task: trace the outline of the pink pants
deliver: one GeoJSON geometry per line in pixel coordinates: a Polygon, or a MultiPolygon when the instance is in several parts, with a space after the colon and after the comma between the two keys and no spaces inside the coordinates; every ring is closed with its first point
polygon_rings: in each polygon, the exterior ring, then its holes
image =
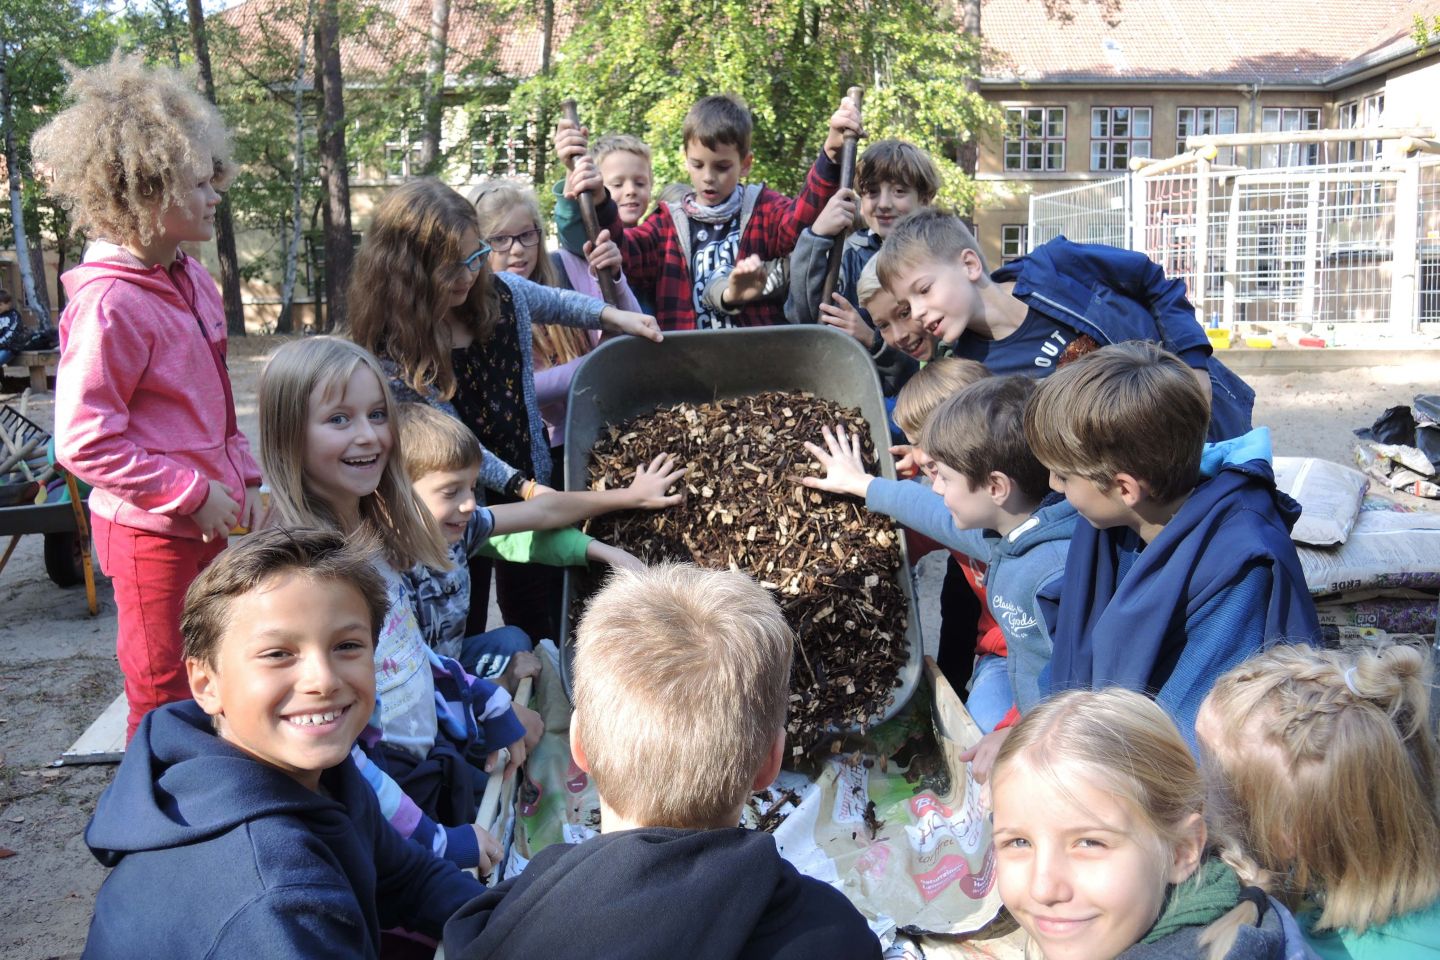
{"type": "Polygon", "coordinates": [[[184,596],[191,582],[227,545],[222,538],[211,543],[146,532],[92,516],[92,531],[95,554],[102,569],[112,580],[118,615],[117,653],[129,709],[126,738],[128,744],[144,714],[157,706],[191,697],[182,655],[182,642],[179,628],[184,596]]]}

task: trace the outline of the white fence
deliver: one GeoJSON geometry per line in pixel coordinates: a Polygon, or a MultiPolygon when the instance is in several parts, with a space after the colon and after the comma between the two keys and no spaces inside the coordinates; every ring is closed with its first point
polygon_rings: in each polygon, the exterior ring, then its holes
{"type": "MultiPolygon", "coordinates": [[[[1251,169],[1212,165],[1204,148],[1111,179],[1030,198],[1029,241],[1032,247],[1061,234],[1075,241],[1106,243],[1145,252],[1171,275],[1184,278],[1200,319],[1230,328],[1246,323],[1297,323],[1322,328],[1336,324],[1382,324],[1392,332],[1412,332],[1420,322],[1440,322],[1440,156],[1406,156],[1399,150],[1373,159],[1299,166],[1251,169]]],[[[1312,134],[1355,138],[1355,131],[1312,134]]]]}

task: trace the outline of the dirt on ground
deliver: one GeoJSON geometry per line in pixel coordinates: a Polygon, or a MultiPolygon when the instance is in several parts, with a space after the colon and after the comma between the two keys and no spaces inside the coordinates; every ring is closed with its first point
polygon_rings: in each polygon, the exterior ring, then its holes
{"type": "MultiPolygon", "coordinates": [[[[100,615],[88,616],[83,588],[55,588],[44,571],[41,536],[23,537],[0,580],[0,818],[0,956],[13,960],[78,957],[84,944],[94,898],[105,874],[83,843],[83,831],[98,798],[113,776],[114,766],[51,766],[123,688],[114,655],[115,609],[108,582],[100,581],[100,615]]],[[[1384,409],[1435,389],[1434,369],[1417,361],[1414,365],[1317,373],[1252,375],[1247,378],[1258,394],[1255,422],[1272,428],[1276,455],[1313,455],[1348,463],[1352,428],[1369,424],[1384,409]]],[[[253,337],[231,343],[230,366],[240,424],[252,441],[257,440],[255,391],[259,370],[280,339],[253,337]]],[[[940,561],[934,554],[921,565],[922,622],[928,638],[934,638],[940,561]]],[[[48,429],[54,420],[51,395],[30,396],[27,409],[29,417],[48,429]]],[[[8,380],[3,400],[18,404],[20,383],[8,380]]],[[[1412,505],[1434,510],[1436,504],[1396,495],[1412,505]]]]}

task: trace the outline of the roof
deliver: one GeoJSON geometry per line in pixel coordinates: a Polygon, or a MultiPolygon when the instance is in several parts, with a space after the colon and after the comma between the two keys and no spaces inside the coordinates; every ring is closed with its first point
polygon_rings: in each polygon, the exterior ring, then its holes
{"type": "MultiPolygon", "coordinates": [[[[508,17],[480,4],[452,0],[445,75],[452,80],[477,69],[486,74],[509,77],[528,77],[539,73],[543,35],[540,18],[525,4],[508,17]]],[[[341,41],[342,71],[349,78],[384,74],[399,64],[410,63],[423,70],[431,10],[430,0],[376,0],[365,31],[341,41]]],[[[295,0],[246,0],[215,16],[238,33],[236,48],[248,52],[251,64],[260,62],[267,52],[280,53],[279,62],[293,63],[302,28],[303,6],[295,0]]],[[[557,48],[569,33],[573,22],[567,13],[557,13],[553,43],[557,48]]]]}
{"type": "Polygon", "coordinates": [[[1440,0],[1265,0],[1263,5],[1251,0],[1048,0],[984,0],[981,21],[987,53],[983,79],[989,83],[1196,83],[1322,86],[1348,75],[1354,67],[1414,51],[1411,33],[1416,14],[1430,21],[1440,10],[1440,0]]]}

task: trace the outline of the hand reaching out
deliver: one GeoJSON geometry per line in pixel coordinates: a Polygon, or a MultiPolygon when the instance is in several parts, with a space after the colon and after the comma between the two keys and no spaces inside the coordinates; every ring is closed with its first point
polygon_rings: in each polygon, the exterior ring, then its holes
{"type": "Polygon", "coordinates": [[[843,426],[838,426],[833,430],[828,426],[821,429],[826,445],[825,450],[810,442],[805,442],[805,447],[827,472],[825,477],[806,476],[800,481],[805,486],[830,492],[848,494],[864,498],[870,483],[874,478],[865,471],[861,457],[859,437],[852,438],[843,426]]]}
{"type": "Polygon", "coordinates": [[[684,499],[684,491],[668,496],[666,491],[685,476],[687,469],[683,467],[676,469],[674,457],[668,453],[656,456],[648,465],[642,464],[637,470],[635,478],[626,489],[633,495],[635,507],[647,509],[659,509],[677,504],[684,499]]]}
{"type": "Polygon", "coordinates": [[[759,297],[764,291],[768,276],[765,264],[758,255],[751,255],[737,262],[730,272],[723,298],[726,305],[732,307],[747,303],[759,297]]]}
{"type": "Polygon", "coordinates": [[[658,343],[663,341],[664,337],[655,318],[646,314],[623,310],[615,307],[606,306],[601,313],[601,324],[604,329],[651,340],[658,343]]]}

